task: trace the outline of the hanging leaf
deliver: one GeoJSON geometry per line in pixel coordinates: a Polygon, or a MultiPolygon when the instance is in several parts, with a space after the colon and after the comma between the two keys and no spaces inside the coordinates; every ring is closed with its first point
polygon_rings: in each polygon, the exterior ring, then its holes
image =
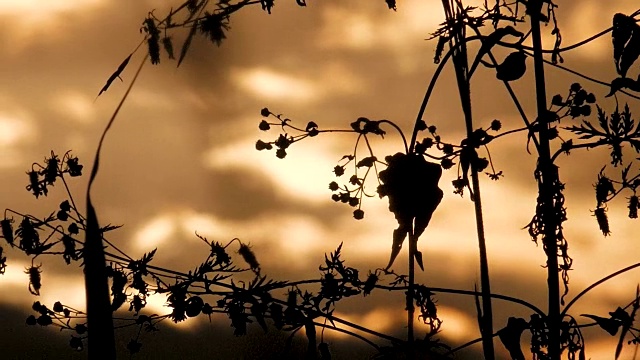
{"type": "MultiPolygon", "coordinates": [[[[428,162],[420,155],[415,154],[407,155],[399,152],[392,156],[387,156],[385,159],[388,164],[387,168],[379,173],[379,177],[382,184],[378,187],[378,194],[382,197],[389,196],[389,209],[395,216],[398,226],[393,232],[393,238],[392,249],[389,262],[386,269],[390,268],[401,249],[405,239],[410,232],[413,224],[415,224],[411,241],[417,242],[420,237],[427,227],[433,213],[439,204],[443,196],[442,190],[438,188],[438,182],[442,173],[440,165],[428,162]]],[[[416,253],[414,257],[422,269],[422,257],[416,253]]]]}
{"type": "Polygon", "coordinates": [[[167,36],[162,39],[162,43],[165,50],[166,51],[169,58],[170,59],[175,59],[174,55],[173,46],[172,42],[171,37],[167,36]]]}
{"type": "Polygon", "coordinates": [[[152,65],[159,64],[160,60],[160,48],[159,44],[160,38],[160,32],[157,27],[154,18],[150,17],[144,20],[143,26],[144,25],[143,29],[147,34],[147,39],[149,55],[151,60],[152,65]]]}
{"type": "Polygon", "coordinates": [[[613,54],[617,72],[624,78],[631,64],[637,59],[640,54],[640,26],[638,26],[633,18],[620,13],[616,13],[613,18],[613,24],[612,39],[614,51],[613,54]]]}
{"type": "Polygon", "coordinates": [[[184,59],[186,55],[191,44],[191,42],[198,28],[197,23],[195,23],[190,30],[190,31],[182,46],[180,56],[178,60],[177,67],[179,67],[184,59]]]}
{"type": "Polygon", "coordinates": [[[225,31],[228,31],[230,28],[228,22],[228,17],[217,14],[212,14],[206,11],[204,18],[200,21],[199,26],[202,34],[206,35],[210,41],[214,43],[218,46],[220,46],[222,42],[226,37],[225,31]]]}

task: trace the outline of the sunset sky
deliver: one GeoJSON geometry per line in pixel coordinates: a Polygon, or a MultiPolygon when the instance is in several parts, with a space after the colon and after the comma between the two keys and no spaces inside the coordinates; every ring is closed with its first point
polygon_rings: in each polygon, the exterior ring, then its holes
{"type": "MultiPolygon", "coordinates": [[[[278,280],[318,279],[323,256],[342,243],[344,259],[363,273],[387,265],[395,221],[386,199],[366,198],[363,204],[365,219],[356,221],[349,206],[332,202],[328,184],[336,179],[332,170],[342,156],[353,152],[354,134],[326,134],[291,145],[286,159],[277,159],[274,151],[255,151],[256,140],[275,141],[280,129],[261,132],[258,127],[262,107],[283,115],[302,128],[312,119],[321,129],[346,128],[359,117],[392,120],[409,137],[425,90],[436,67],[433,63],[435,41],[425,41],[444,19],[440,0],[398,0],[398,12],[390,11],[383,0],[308,0],[304,9],[291,0],[278,0],[270,16],[256,4],[233,14],[227,38],[219,48],[198,36],[180,68],[163,53],[160,65],[146,64],[103,146],[101,168],[92,193],[101,223],[124,224],[108,238],[135,258],[157,247],[156,264],[186,271],[205,259],[209,250],[193,233],[224,243],[236,237],[252,245],[266,275],[278,280]]],[[[57,0],[42,1],[0,0],[0,182],[1,207],[45,217],[65,198],[64,187],[56,186],[48,197],[36,200],[25,188],[32,162],[41,162],[52,150],[61,155],[71,149],[85,167],[85,177],[72,180],[72,193],[82,207],[90,167],[100,135],[144,55],[144,47],[136,53],[118,81],[96,99],[107,78],[141,41],[140,26],[151,9],[160,18],[174,5],[171,1],[57,0]]],[[[537,192],[533,172],[537,157],[527,153],[525,132],[491,142],[490,149],[494,165],[505,174],[497,183],[481,176],[482,194],[493,292],[522,298],[546,310],[546,274],[544,253],[523,228],[534,214],[537,192]]],[[[638,220],[627,219],[626,193],[608,205],[612,236],[603,237],[591,212],[596,206],[593,186],[603,165],[615,179],[620,169],[612,170],[607,149],[577,150],[559,159],[568,212],[565,233],[574,262],[568,299],[596,280],[638,261],[638,220]]],[[[440,184],[445,196],[417,247],[424,253],[425,272],[419,272],[418,281],[428,286],[471,290],[479,281],[479,259],[472,201],[454,194],[451,181],[456,178],[456,167],[444,172],[440,184]]],[[[8,269],[0,279],[0,321],[16,328],[1,336],[0,347],[15,353],[32,346],[14,332],[36,332],[42,339],[57,330],[25,328],[21,319],[31,314],[30,305],[35,299],[49,305],[58,300],[77,308],[84,308],[82,269],[54,257],[35,260],[43,263],[43,286],[39,299],[30,294],[25,269],[32,261],[16,251],[7,251],[8,269]]],[[[558,1],[557,13],[564,46],[575,43],[611,26],[613,13],[633,14],[637,1],[558,1]]],[[[493,119],[501,120],[505,131],[523,126],[522,122],[494,70],[480,67],[471,82],[475,126],[487,128],[493,119]]],[[[337,307],[337,315],[381,331],[402,332],[404,319],[402,295],[375,293],[337,307]]],[[[448,66],[441,76],[424,118],[445,140],[458,144],[465,132],[454,75],[448,66]]],[[[455,347],[478,336],[473,297],[438,295],[444,341],[455,347]]],[[[637,270],[604,284],[582,299],[571,312],[579,322],[587,322],[582,313],[605,315],[632,300],[638,280],[637,270]]],[[[617,77],[609,33],[590,44],[563,54],[563,65],[608,83],[617,77]]],[[[610,89],[547,66],[548,97],[567,94],[570,83],[580,82],[609,114],[615,107],[615,98],[604,98],[610,89]]],[[[588,329],[587,355],[593,359],[613,359],[616,339],[598,336],[604,332],[588,329]]],[[[530,119],[535,118],[532,59],[527,59],[528,73],[513,85],[530,119]]],[[[400,139],[390,127],[384,140],[372,143],[379,158],[404,150],[400,139]]],[[[530,317],[526,309],[496,301],[495,330],[502,328],[509,316],[530,317]]],[[[239,346],[225,317],[218,318],[225,335],[214,334],[239,346]]],[[[161,326],[193,337],[190,323],[174,326],[167,321],[161,326]]],[[[150,313],[168,312],[159,296],[149,302],[150,313]]],[[[156,351],[172,351],[171,342],[160,333],[156,351]]],[[[393,266],[399,272],[407,272],[405,248],[393,266]]],[[[638,111],[638,101],[619,93],[618,100],[638,111]]],[[[543,28],[547,48],[552,47],[551,26],[543,28]]],[[[174,35],[177,51],[186,34],[178,30],[174,35]]],[[[628,77],[638,77],[638,64],[633,64],[628,77]]],[[[495,55],[502,59],[508,52],[499,50],[495,55]]],[[[560,125],[578,124],[576,118],[560,125]]],[[[508,356],[496,338],[502,356],[508,356]]],[[[629,151],[625,161],[636,158],[629,151]]],[[[633,348],[624,353],[630,360],[633,348]]]]}

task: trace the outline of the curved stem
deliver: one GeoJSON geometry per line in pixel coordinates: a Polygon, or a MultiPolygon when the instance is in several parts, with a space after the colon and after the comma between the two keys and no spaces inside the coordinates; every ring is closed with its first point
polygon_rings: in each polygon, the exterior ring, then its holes
{"type": "MultiPolygon", "coordinates": [[[[484,339],[481,337],[470,341],[450,350],[443,355],[443,356],[447,356],[455,353],[456,352],[475,344],[480,342],[484,339]]],[[[498,334],[497,332],[491,335],[492,339],[493,338],[499,335],[498,334]]]]}
{"type": "Polygon", "coordinates": [[[561,313],[560,312],[561,316],[564,316],[574,303],[590,291],[601,284],[617,276],[626,272],[634,269],[640,267],[640,263],[636,263],[615,272],[597,281],[589,286],[583,290],[567,304],[561,313]]]}
{"type": "Polygon", "coordinates": [[[381,120],[378,122],[382,123],[386,123],[390,125],[395,128],[401,137],[402,138],[405,150],[406,153],[409,154],[409,150],[406,139],[403,132],[402,131],[394,122],[387,120],[381,120]]]}
{"type": "MultiPolygon", "coordinates": [[[[417,137],[418,129],[418,125],[423,116],[432,93],[434,89],[438,79],[447,62],[457,48],[462,45],[456,44],[449,49],[449,50],[441,59],[436,70],[433,75],[428,86],[416,118],[413,131],[410,145],[409,149],[409,153],[413,152],[415,144],[417,137]]],[[[465,39],[466,41],[478,40],[482,38],[479,35],[474,37],[470,37],[465,39]]]]}
{"type": "Polygon", "coordinates": [[[380,350],[380,347],[372,341],[363,336],[353,332],[340,328],[329,325],[322,323],[314,322],[312,323],[316,326],[322,327],[323,329],[327,329],[343,333],[348,335],[359,339],[378,350],[380,350]]]}

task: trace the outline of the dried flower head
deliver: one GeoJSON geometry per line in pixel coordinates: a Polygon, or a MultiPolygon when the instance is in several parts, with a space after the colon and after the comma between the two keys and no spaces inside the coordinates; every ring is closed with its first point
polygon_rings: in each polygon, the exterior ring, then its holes
{"type": "Polygon", "coordinates": [[[29,290],[31,294],[38,296],[40,295],[41,283],[41,273],[40,266],[33,266],[26,269],[25,273],[29,275],[29,290]]]}
{"type": "Polygon", "coordinates": [[[241,243],[238,253],[242,256],[244,260],[256,274],[260,272],[260,266],[257,260],[255,255],[249,246],[245,244],[241,243]]]}
{"type": "Polygon", "coordinates": [[[602,232],[604,236],[607,236],[611,234],[611,233],[607,216],[606,211],[606,209],[602,207],[598,207],[594,212],[594,216],[595,216],[598,223],[599,227],[602,232]]]}

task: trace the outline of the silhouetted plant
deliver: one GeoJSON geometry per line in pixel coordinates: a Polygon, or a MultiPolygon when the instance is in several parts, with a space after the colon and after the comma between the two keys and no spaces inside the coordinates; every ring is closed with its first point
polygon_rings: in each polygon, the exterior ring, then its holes
{"type": "MultiPolygon", "coordinates": [[[[100,226],[90,198],[91,185],[98,173],[101,145],[147,58],[142,63],[101,137],[89,181],[86,213],[78,209],[67,184],[68,177],[80,176],[84,167],[68,151],[61,158],[52,152],[42,165],[35,162],[29,172],[27,190],[37,198],[46,196],[57,181],[63,182],[68,198],[42,219],[8,209],[0,223],[6,243],[31,257],[28,290],[36,297],[42,288],[41,267],[35,258],[59,254],[67,264],[83,261],[87,290],[87,314],[56,301],[51,309],[36,301],[27,325],[54,326],[71,331],[69,346],[82,351],[86,339],[101,339],[88,349],[108,358],[115,356],[113,328],[137,327],[141,330],[126,346],[131,354],[142,350],[141,331],[155,332],[159,323],[167,319],[177,323],[200,315],[227,314],[235,336],[244,335],[253,321],[266,332],[272,327],[294,334],[304,328],[308,341],[307,357],[329,359],[332,354],[323,337],[324,329],[344,332],[373,346],[379,358],[436,356],[443,359],[481,340],[485,359],[494,359],[493,338],[497,336],[514,360],[525,359],[520,342],[524,331],[530,332],[533,359],[587,358],[581,327],[596,325],[619,339],[614,355],[617,360],[626,341],[638,345],[640,331],[633,326],[640,305],[640,287],[628,304],[609,313],[609,317],[581,313],[593,323],[581,324],[568,311],[581,297],[599,285],[640,265],[636,263],[591,284],[565,304],[573,261],[562,227],[568,216],[557,158],[578,149],[609,147],[612,167],[623,167],[615,181],[601,168],[595,184],[596,206],[592,213],[605,237],[611,233],[606,211],[608,203],[624,191],[632,193],[626,200],[629,218],[638,218],[640,175],[631,173],[632,161],[624,166],[623,145],[640,154],[640,131],[626,103],[620,112],[617,94],[640,90],[640,83],[625,76],[640,54],[640,30],[635,15],[614,14],[613,27],[576,44],[564,47],[556,14],[557,6],[552,0],[498,1],[478,7],[465,6],[462,0],[442,0],[446,19],[431,37],[437,39],[434,61],[439,66],[428,86],[409,140],[394,121],[358,118],[345,129],[325,129],[312,120],[303,128],[265,107],[261,111],[260,130],[282,129],[273,141],[257,140],[256,150],[275,150],[276,157],[284,160],[294,143],[326,133],[347,133],[355,135],[354,151],[341,157],[333,171],[338,180],[348,173],[348,181],[329,183],[332,200],[350,205],[355,219],[364,219],[364,200],[368,197],[386,197],[399,226],[390,233],[391,250],[388,264],[360,277],[360,270],[347,266],[341,254],[342,244],[325,257],[317,279],[275,281],[262,274],[258,258],[249,245],[236,238],[225,244],[195,234],[208,246],[209,255],[188,272],[153,266],[156,248],[135,260],[115,247],[104,235],[120,226],[100,226]],[[548,312],[544,312],[525,300],[491,293],[479,178],[482,172],[495,181],[504,175],[495,169],[488,146],[499,138],[517,132],[528,132],[527,146],[533,143],[538,160],[533,176],[539,188],[534,217],[525,227],[533,241],[540,242],[547,258],[548,312]],[[422,255],[417,246],[444,194],[438,183],[443,170],[457,170],[452,191],[464,197],[465,188],[474,204],[481,268],[480,291],[429,287],[415,282],[415,263],[424,270],[422,255]],[[335,309],[344,298],[368,295],[376,289],[404,292],[407,312],[407,340],[380,333],[334,316],[335,309]],[[480,65],[494,71],[509,93],[522,118],[523,127],[506,130],[496,118],[483,128],[473,123],[471,78],[480,65]],[[453,64],[467,132],[462,140],[444,142],[435,125],[427,123],[423,116],[438,78],[450,59],[453,64]],[[475,297],[481,337],[453,349],[435,339],[441,326],[434,294],[449,293],[475,297]],[[562,53],[579,47],[612,31],[614,66],[619,77],[608,83],[594,80],[558,64],[563,62],[562,53]],[[596,96],[577,83],[570,84],[567,96],[555,95],[547,102],[544,63],[608,87],[617,105],[609,114],[596,104],[596,96]],[[529,120],[510,84],[520,79],[533,68],[537,109],[534,122],[529,120]],[[504,327],[494,333],[492,302],[495,298],[521,304],[533,312],[529,319],[510,317],[504,327]],[[392,129],[402,140],[403,148],[391,154],[376,155],[369,139],[375,136],[383,138],[392,129]],[[145,314],[148,296],[165,294],[170,311],[166,314],[145,314]],[[407,236],[409,237],[408,275],[391,270],[407,236]],[[549,50],[542,47],[540,22],[550,26],[554,44],[549,50]],[[413,324],[416,318],[430,327],[424,337],[416,338],[413,324]],[[492,52],[498,46],[513,50],[499,62],[492,52]],[[469,58],[467,44],[477,40],[482,44],[474,57],[469,58]],[[128,304],[129,317],[115,319],[112,313],[128,304]],[[388,342],[392,346],[381,346],[354,330],[388,342]],[[578,118],[581,123],[560,126],[560,121],[570,122],[578,118]],[[316,327],[322,328],[320,344],[317,340],[316,327]],[[227,251],[237,243],[237,256],[227,251]],[[515,38],[516,42],[504,42],[504,37],[515,38]],[[527,65],[528,57],[533,58],[533,67],[527,65]],[[277,297],[285,289],[286,299],[277,297]],[[527,25],[526,32],[515,29],[527,25]],[[532,46],[523,45],[530,38],[532,46]],[[588,120],[595,115],[597,123],[588,120]]],[[[218,0],[213,6],[206,0],[187,0],[160,20],[151,11],[140,27],[151,63],[161,62],[161,44],[169,59],[175,58],[172,39],[168,32],[177,28],[189,28],[176,63],[180,66],[197,33],[220,46],[230,28],[230,15],[247,5],[258,4],[270,15],[274,8],[274,0],[218,0]]],[[[98,93],[106,92],[114,80],[122,75],[133,54],[129,54],[98,93]]],[[[0,246],[0,274],[4,272],[7,260],[0,246]]],[[[396,10],[396,1],[384,0],[389,9],[396,10]]],[[[305,0],[296,0],[297,5],[306,6],[305,0]]]]}

